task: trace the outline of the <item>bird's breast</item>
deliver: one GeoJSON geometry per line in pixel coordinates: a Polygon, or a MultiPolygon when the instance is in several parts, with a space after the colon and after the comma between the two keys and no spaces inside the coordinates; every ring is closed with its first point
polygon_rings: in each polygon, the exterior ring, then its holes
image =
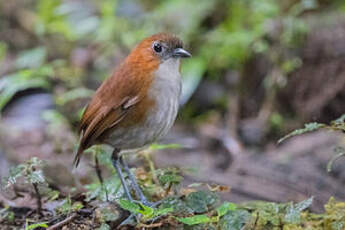
{"type": "Polygon", "coordinates": [[[107,143],[115,147],[122,149],[137,149],[152,143],[166,135],[172,126],[176,118],[179,105],[179,99],[181,92],[181,77],[179,71],[179,60],[173,59],[160,64],[159,68],[153,73],[154,75],[152,83],[147,92],[148,100],[153,102],[149,109],[145,112],[145,118],[140,125],[134,125],[129,127],[116,129],[107,140],[107,143]]]}
{"type": "Polygon", "coordinates": [[[179,71],[179,59],[171,59],[160,65],[159,69],[156,71],[152,86],[149,90],[148,94],[151,99],[155,102],[153,107],[149,112],[150,115],[147,117],[152,120],[147,122],[152,126],[152,131],[157,135],[156,139],[162,137],[169,131],[175,120],[177,115],[179,104],[179,100],[181,92],[181,77],[179,71]]]}

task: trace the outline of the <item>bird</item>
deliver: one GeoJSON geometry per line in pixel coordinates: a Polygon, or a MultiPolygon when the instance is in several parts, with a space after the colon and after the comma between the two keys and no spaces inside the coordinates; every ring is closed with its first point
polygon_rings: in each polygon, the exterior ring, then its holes
{"type": "Polygon", "coordinates": [[[167,33],[158,33],[143,39],[115,69],[112,75],[103,82],[94,94],[85,109],[80,122],[80,137],[79,146],[74,159],[74,164],[76,168],[84,151],[94,145],[105,144],[112,147],[113,151],[110,159],[121,181],[127,199],[133,202],[130,187],[134,190],[141,203],[150,206],[154,206],[144,195],[123,156],[128,153],[136,153],[165,136],[172,126],[176,118],[179,107],[179,99],[182,88],[182,81],[180,71],[180,63],[182,58],[188,58],[192,55],[184,48],[182,40],[175,35],[167,33]],[[127,184],[123,171],[126,173],[131,183],[127,184]]]}

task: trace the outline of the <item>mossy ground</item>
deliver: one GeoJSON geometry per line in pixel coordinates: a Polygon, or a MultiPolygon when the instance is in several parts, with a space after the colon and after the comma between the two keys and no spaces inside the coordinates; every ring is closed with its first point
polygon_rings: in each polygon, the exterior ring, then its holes
{"type": "MultiPolygon", "coordinates": [[[[14,189],[19,181],[29,187],[35,182],[38,186],[41,196],[42,208],[41,212],[31,207],[19,207],[3,206],[0,212],[1,229],[121,229],[207,229],[236,230],[251,229],[255,230],[278,229],[290,230],[294,229],[323,230],[345,230],[345,203],[331,198],[325,206],[324,212],[319,214],[313,213],[308,210],[313,201],[312,197],[298,203],[277,203],[261,201],[254,201],[238,204],[222,201],[219,197],[219,192],[232,192],[226,186],[202,184],[192,184],[186,187],[179,185],[183,178],[180,174],[179,170],[171,168],[151,171],[142,168],[135,170],[146,195],[152,200],[159,200],[163,201],[154,209],[138,203],[132,203],[125,199],[122,188],[116,175],[106,179],[102,185],[98,182],[87,186],[88,191],[84,193],[78,193],[72,196],[65,196],[49,188],[40,169],[42,162],[37,159],[33,159],[12,169],[9,177],[4,179],[6,190],[14,189]],[[129,219],[128,225],[119,226],[131,214],[135,214],[136,218],[129,219]]],[[[25,194],[22,191],[21,196],[27,196],[31,199],[37,199],[37,194],[25,194]]]]}

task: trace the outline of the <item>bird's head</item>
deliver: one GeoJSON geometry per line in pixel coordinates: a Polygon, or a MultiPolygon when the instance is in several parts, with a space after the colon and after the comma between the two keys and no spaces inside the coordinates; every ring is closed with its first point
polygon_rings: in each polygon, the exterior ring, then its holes
{"type": "Polygon", "coordinates": [[[160,33],[151,36],[145,39],[138,44],[131,53],[128,57],[127,61],[133,64],[138,64],[142,66],[146,66],[153,69],[158,68],[159,65],[167,61],[172,60],[177,60],[181,58],[187,58],[191,57],[191,54],[183,48],[183,43],[177,36],[165,33],[160,33]]]}

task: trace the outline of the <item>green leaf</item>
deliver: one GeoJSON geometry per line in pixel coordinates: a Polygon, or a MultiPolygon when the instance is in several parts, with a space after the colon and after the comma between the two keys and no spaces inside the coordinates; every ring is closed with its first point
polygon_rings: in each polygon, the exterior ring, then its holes
{"type": "Polygon", "coordinates": [[[21,177],[23,174],[23,170],[25,166],[23,165],[19,165],[15,167],[11,167],[9,170],[9,177],[4,177],[2,181],[3,186],[8,187],[11,185],[14,185],[16,182],[18,177],[21,177]]]}
{"type": "Polygon", "coordinates": [[[234,203],[227,202],[224,202],[223,204],[216,209],[217,213],[219,217],[224,216],[228,211],[232,211],[236,210],[236,206],[237,207],[234,203]]]}
{"type": "Polygon", "coordinates": [[[173,212],[174,209],[171,207],[167,208],[164,208],[156,209],[155,208],[153,216],[155,217],[162,216],[166,215],[173,212]]]}
{"type": "Polygon", "coordinates": [[[191,188],[200,187],[206,184],[204,183],[191,183],[193,184],[189,184],[188,187],[191,188]]]}
{"type": "Polygon", "coordinates": [[[21,70],[13,74],[7,75],[0,79],[0,112],[4,107],[12,98],[15,94],[21,91],[32,88],[41,88],[48,89],[50,85],[46,78],[52,74],[52,69],[49,67],[43,67],[33,70],[21,70]]]}
{"type": "Polygon", "coordinates": [[[38,47],[33,49],[24,51],[19,54],[19,58],[17,58],[16,63],[16,67],[19,68],[37,68],[44,64],[44,62],[46,58],[46,51],[45,47],[38,47]]]}
{"type": "Polygon", "coordinates": [[[278,140],[278,143],[280,143],[289,138],[294,136],[303,134],[305,133],[314,131],[324,127],[326,127],[326,125],[320,123],[315,122],[306,124],[304,128],[295,130],[282,138],[278,140]]]}
{"type": "Polygon", "coordinates": [[[83,208],[83,204],[80,202],[74,202],[72,206],[72,211],[77,211],[83,208]]]}
{"type": "Polygon", "coordinates": [[[60,127],[61,125],[69,123],[65,116],[56,110],[45,110],[42,114],[42,119],[48,123],[50,124],[48,125],[56,126],[60,127]]]}
{"type": "Polygon", "coordinates": [[[160,176],[159,175],[159,180],[161,184],[166,185],[164,184],[172,183],[179,184],[183,179],[183,177],[175,174],[165,174],[160,176]]]}
{"type": "Polygon", "coordinates": [[[189,215],[194,213],[193,209],[188,206],[187,205],[187,204],[180,199],[173,197],[169,197],[162,201],[160,208],[173,208],[173,214],[176,215],[189,215]]]}
{"type": "Polygon", "coordinates": [[[165,169],[159,169],[155,171],[155,172],[158,177],[160,184],[164,185],[173,183],[174,184],[179,184],[183,179],[183,177],[177,174],[179,174],[180,173],[178,169],[174,168],[167,168],[165,169]]]}
{"type": "Polygon", "coordinates": [[[251,215],[248,211],[244,210],[233,210],[235,211],[230,211],[225,215],[221,218],[218,224],[221,230],[239,230],[243,229],[243,227],[251,217],[251,215]]]}
{"type": "Polygon", "coordinates": [[[40,183],[44,183],[45,181],[45,179],[42,171],[41,170],[37,170],[35,171],[34,171],[27,176],[28,182],[32,183],[36,183],[36,184],[40,183]]]}
{"type": "Polygon", "coordinates": [[[47,198],[49,199],[48,201],[50,202],[55,200],[59,198],[60,194],[60,192],[56,190],[49,190],[47,193],[47,198]]]}
{"type": "Polygon", "coordinates": [[[267,225],[265,224],[270,223],[274,226],[279,226],[281,223],[281,219],[279,215],[279,214],[284,212],[286,205],[282,204],[273,203],[269,202],[256,201],[254,202],[250,202],[244,205],[245,208],[249,210],[253,210],[254,214],[258,216],[258,221],[257,219],[258,224],[263,225],[267,225]]]}
{"type": "Polygon", "coordinates": [[[151,150],[155,150],[170,149],[176,149],[181,148],[181,145],[179,144],[161,144],[153,143],[155,144],[151,144],[150,147],[151,150]]]}
{"type": "MultiPolygon", "coordinates": [[[[35,26],[36,33],[41,36],[46,33],[63,35],[67,40],[72,40],[76,39],[76,34],[71,25],[68,21],[66,16],[66,12],[63,12],[62,7],[65,7],[63,1],[57,0],[51,1],[53,0],[39,0],[37,6],[37,18],[35,26]]],[[[67,4],[69,3],[64,3],[67,4]]]]}
{"type": "Polygon", "coordinates": [[[298,203],[295,205],[295,209],[301,212],[302,211],[308,208],[312,205],[313,199],[313,197],[311,197],[307,199],[298,203]]]}
{"type": "Polygon", "coordinates": [[[61,106],[67,103],[68,102],[73,101],[80,98],[87,98],[91,96],[94,92],[94,91],[89,89],[83,88],[76,88],[64,93],[56,99],[56,103],[61,106]]]}
{"type": "Polygon", "coordinates": [[[300,219],[301,212],[311,206],[311,205],[313,201],[313,197],[311,197],[308,199],[298,203],[295,205],[292,204],[288,205],[284,219],[287,223],[296,224],[300,223],[301,220],[300,219]]]}
{"type": "Polygon", "coordinates": [[[141,211],[140,205],[129,201],[130,200],[124,199],[120,199],[119,202],[119,204],[121,208],[126,210],[132,213],[140,213],[141,211]]]}
{"type": "Polygon", "coordinates": [[[113,174],[110,178],[105,179],[103,185],[99,182],[94,183],[87,185],[86,184],[87,191],[88,190],[86,194],[86,201],[90,201],[96,198],[100,200],[106,202],[108,197],[109,202],[110,201],[114,201],[119,199],[123,195],[124,191],[121,185],[121,182],[117,174],[113,174]]]}
{"type": "Polygon", "coordinates": [[[203,213],[209,211],[209,209],[213,207],[219,200],[219,198],[216,194],[216,193],[209,191],[199,191],[191,193],[186,197],[186,202],[187,206],[191,208],[195,213],[203,213]]]}
{"type": "Polygon", "coordinates": [[[2,184],[6,187],[7,187],[16,183],[19,177],[23,177],[25,183],[29,183],[31,184],[35,183],[38,184],[42,184],[46,183],[45,176],[44,178],[43,172],[41,169],[42,165],[42,161],[37,158],[38,157],[34,157],[24,163],[19,165],[15,167],[11,167],[9,171],[9,176],[4,178],[3,177],[2,184]]]}
{"type": "Polygon", "coordinates": [[[154,208],[149,207],[141,203],[139,203],[141,207],[141,210],[139,210],[139,214],[140,212],[143,216],[143,219],[151,219],[154,215],[154,208]]]}
{"type": "Polygon", "coordinates": [[[174,209],[172,207],[155,209],[145,205],[141,203],[138,203],[138,204],[125,199],[120,199],[119,202],[120,207],[132,213],[138,213],[142,214],[142,218],[145,220],[147,220],[173,212],[174,209]]]}
{"type": "Polygon", "coordinates": [[[47,222],[42,222],[40,223],[31,224],[31,225],[25,227],[25,230],[33,230],[37,228],[48,228],[49,226],[48,227],[47,222]]]}
{"type": "Polygon", "coordinates": [[[81,202],[74,202],[74,204],[70,198],[71,197],[67,197],[61,205],[57,207],[57,212],[62,214],[66,214],[80,210],[83,206],[81,202]]]}
{"type": "Polygon", "coordinates": [[[211,222],[211,218],[205,215],[196,215],[189,217],[185,217],[181,218],[177,217],[176,219],[181,222],[188,225],[194,225],[198,224],[207,223],[211,222]]]}

